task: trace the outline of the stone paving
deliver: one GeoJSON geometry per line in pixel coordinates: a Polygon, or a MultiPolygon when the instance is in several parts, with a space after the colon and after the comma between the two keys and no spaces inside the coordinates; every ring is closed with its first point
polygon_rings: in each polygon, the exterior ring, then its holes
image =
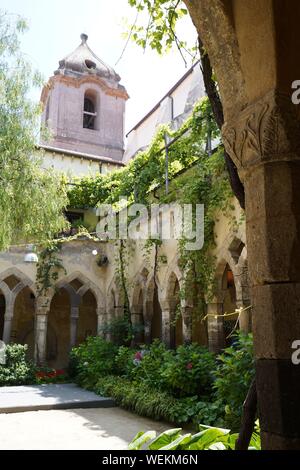
{"type": "Polygon", "coordinates": [[[136,415],[116,407],[112,399],[100,397],[93,393],[82,389],[73,384],[50,384],[37,386],[0,387],[0,450],[76,450],[126,450],[133,437],[140,431],[155,430],[159,433],[170,427],[170,425],[153,421],[136,415]]]}
{"type": "Polygon", "coordinates": [[[27,386],[5,387],[0,387],[0,413],[12,413],[26,411],[31,411],[55,409],[93,408],[102,408],[115,406],[113,400],[109,398],[104,398],[93,393],[80,388],[74,384],[47,384],[43,385],[27,386]]]}
{"type": "Polygon", "coordinates": [[[126,450],[133,437],[140,431],[155,430],[159,433],[173,426],[141,417],[127,411],[116,407],[110,408],[35,411],[19,413],[0,414],[0,450],[122,450],[126,450]]]}

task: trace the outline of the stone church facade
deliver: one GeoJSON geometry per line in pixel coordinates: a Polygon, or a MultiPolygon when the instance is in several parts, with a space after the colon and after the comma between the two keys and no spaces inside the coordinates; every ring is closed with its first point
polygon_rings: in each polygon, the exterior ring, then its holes
{"type": "MultiPolygon", "coordinates": [[[[200,66],[196,63],[146,116],[128,133],[126,150],[124,143],[124,121],[126,101],[129,97],[116,72],[95,55],[88,45],[86,35],[81,35],[81,43],[76,50],[59,62],[59,67],[43,89],[41,99],[44,106],[42,122],[51,132],[51,140],[41,141],[40,146],[44,153],[43,167],[52,167],[67,174],[71,181],[74,176],[92,175],[109,172],[122,167],[141,149],[146,148],[159,124],[169,122],[174,128],[178,127],[189,114],[198,98],[204,95],[200,66]]],[[[64,266],[53,286],[42,295],[37,292],[36,264],[25,262],[26,254],[24,247],[13,246],[6,252],[0,254],[0,339],[7,343],[16,342],[30,345],[28,355],[37,361],[55,367],[67,366],[70,348],[84,341],[87,336],[101,334],[103,325],[123,314],[124,299],[117,278],[114,245],[87,236],[64,243],[59,254],[64,266]],[[99,263],[99,257],[109,262],[99,263]]],[[[192,320],[194,307],[192,298],[181,298],[179,292],[184,279],[178,260],[178,241],[165,240],[159,250],[165,261],[154,275],[154,253],[150,252],[150,261],[146,262],[138,241],[127,268],[129,300],[133,323],[142,325],[144,330],[141,340],[146,343],[158,337],[172,347],[187,341],[198,341],[216,352],[226,345],[226,319],[217,315],[249,305],[246,240],[244,223],[233,229],[228,219],[221,213],[215,223],[216,243],[214,254],[216,259],[215,294],[207,303],[208,320],[195,324],[192,320]],[[182,315],[173,323],[179,303],[182,315]]],[[[93,228],[98,221],[95,208],[83,209],[71,208],[67,215],[70,221],[81,220],[93,228]]],[[[247,332],[252,326],[248,311],[232,317],[247,332]]],[[[239,219],[241,214],[237,201],[233,200],[235,216],[239,219]]]]}

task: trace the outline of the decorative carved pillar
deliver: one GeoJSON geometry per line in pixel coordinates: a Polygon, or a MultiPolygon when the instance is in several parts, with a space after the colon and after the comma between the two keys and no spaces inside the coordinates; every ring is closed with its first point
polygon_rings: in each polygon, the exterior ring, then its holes
{"type": "Polygon", "coordinates": [[[35,313],[35,360],[36,364],[40,365],[44,365],[46,362],[46,349],[47,335],[48,315],[50,308],[50,298],[45,296],[36,298],[35,308],[36,312],[35,313]]]}
{"type": "Polygon", "coordinates": [[[224,327],[224,322],[223,317],[218,317],[217,315],[223,315],[223,303],[219,302],[214,302],[216,303],[211,303],[207,304],[207,313],[208,315],[207,320],[208,340],[209,350],[216,354],[220,352],[225,346],[224,327]]]}
{"type": "Polygon", "coordinates": [[[300,340],[300,317],[299,313],[300,293],[300,130],[299,107],[292,104],[290,95],[286,95],[273,90],[226,123],[223,130],[223,135],[226,148],[237,167],[244,184],[246,199],[246,213],[247,245],[253,312],[253,323],[257,386],[263,449],[300,449],[300,428],[299,424],[300,410],[300,365],[294,365],[291,358],[293,340],[300,340]]]}

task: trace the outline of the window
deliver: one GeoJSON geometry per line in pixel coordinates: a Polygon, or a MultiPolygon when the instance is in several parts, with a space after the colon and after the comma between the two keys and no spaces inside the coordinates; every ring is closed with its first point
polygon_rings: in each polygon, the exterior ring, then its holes
{"type": "Polygon", "coordinates": [[[90,96],[92,95],[86,93],[85,97],[84,98],[84,102],[83,123],[83,128],[89,129],[93,129],[92,130],[96,128],[95,126],[97,114],[96,110],[95,101],[96,101],[94,96],[90,96]]]}
{"type": "Polygon", "coordinates": [[[65,216],[70,223],[71,224],[78,222],[82,220],[83,220],[83,214],[81,213],[69,211],[66,211],[65,214],[65,216]]]}
{"type": "Polygon", "coordinates": [[[96,69],[96,63],[92,62],[94,61],[89,60],[85,60],[85,65],[86,63],[87,68],[92,69],[96,69]]]}

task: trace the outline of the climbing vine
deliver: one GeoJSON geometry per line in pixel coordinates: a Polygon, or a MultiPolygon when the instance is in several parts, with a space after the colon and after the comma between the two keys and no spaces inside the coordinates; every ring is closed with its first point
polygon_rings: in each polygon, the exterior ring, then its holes
{"type": "Polygon", "coordinates": [[[52,288],[55,283],[58,279],[59,273],[62,269],[66,275],[66,272],[62,260],[58,255],[58,254],[61,249],[61,242],[53,240],[55,241],[48,242],[46,246],[39,254],[39,261],[37,267],[37,271],[36,280],[38,288],[38,295],[41,296],[46,293],[48,289],[52,288]]]}
{"type": "MultiPolygon", "coordinates": [[[[120,199],[127,198],[128,204],[134,203],[142,203],[149,207],[152,202],[168,203],[175,202],[182,204],[203,204],[205,209],[204,216],[204,247],[200,250],[190,251],[186,250],[186,240],[180,240],[179,251],[181,268],[185,275],[185,285],[190,285],[190,279],[194,282],[196,288],[199,311],[203,311],[204,296],[208,296],[212,288],[212,282],[215,269],[215,262],[212,252],[215,242],[214,227],[218,214],[225,213],[231,222],[235,223],[231,205],[232,193],[224,161],[224,150],[221,144],[211,153],[206,151],[208,134],[214,142],[220,138],[219,130],[212,116],[211,108],[208,99],[204,98],[197,103],[192,114],[178,130],[172,130],[170,126],[164,125],[159,128],[148,149],[140,152],[126,167],[106,175],[99,175],[95,177],[86,177],[77,181],[76,186],[69,191],[70,207],[91,207],[106,203],[112,204],[118,209],[120,199]],[[165,141],[166,135],[169,142],[168,151],[168,158],[169,190],[165,191],[166,176],[165,165],[165,141]]],[[[159,244],[160,240],[151,240],[145,244],[146,257],[150,253],[154,241],[155,245],[155,269],[157,269],[159,244]]],[[[124,267],[125,263],[120,263],[123,281],[125,274],[124,267]]]]}
{"type": "Polygon", "coordinates": [[[77,234],[72,236],[48,240],[40,250],[39,252],[37,268],[36,281],[38,289],[38,295],[42,296],[47,293],[47,289],[53,288],[59,276],[60,272],[67,274],[66,270],[63,264],[63,260],[59,255],[64,243],[66,243],[83,238],[99,242],[98,238],[91,235],[83,229],[77,234]]]}

